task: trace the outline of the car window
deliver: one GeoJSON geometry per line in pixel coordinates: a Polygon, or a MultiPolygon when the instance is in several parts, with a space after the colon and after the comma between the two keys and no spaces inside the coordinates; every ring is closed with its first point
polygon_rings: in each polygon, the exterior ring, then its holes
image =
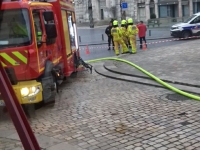
{"type": "Polygon", "coordinates": [[[198,16],[198,17],[194,19],[191,23],[192,24],[200,23],[200,16],[198,16]]]}

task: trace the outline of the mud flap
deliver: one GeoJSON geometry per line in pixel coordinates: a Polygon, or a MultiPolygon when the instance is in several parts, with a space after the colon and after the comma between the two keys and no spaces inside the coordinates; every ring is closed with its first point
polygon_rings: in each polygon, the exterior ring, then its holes
{"type": "Polygon", "coordinates": [[[54,77],[50,76],[48,77],[42,78],[43,95],[43,98],[44,104],[54,102],[55,100],[56,93],[56,89],[53,78],[54,77]]]}

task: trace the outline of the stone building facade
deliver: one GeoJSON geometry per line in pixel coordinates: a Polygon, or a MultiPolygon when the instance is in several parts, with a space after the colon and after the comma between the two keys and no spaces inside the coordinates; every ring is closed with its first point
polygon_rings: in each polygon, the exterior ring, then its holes
{"type": "MultiPolygon", "coordinates": [[[[121,18],[121,14],[126,16],[126,19],[130,17],[136,20],[141,20],[146,21],[151,18],[152,14],[155,14],[156,18],[168,18],[187,17],[193,14],[193,13],[200,12],[200,0],[95,0],[91,0],[92,4],[94,21],[99,21],[110,20],[110,18],[117,18],[119,21],[121,18]],[[120,2],[123,2],[121,1],[126,1],[128,4],[128,9],[121,13],[120,2]]],[[[89,22],[88,5],[88,0],[74,0],[75,4],[76,13],[76,17],[78,22],[89,22]]]]}
{"type": "MultiPolygon", "coordinates": [[[[121,14],[120,1],[122,0],[91,0],[92,2],[93,15],[94,21],[97,21],[110,20],[111,18],[115,18],[119,19],[121,18],[121,14]]],[[[77,21],[80,23],[81,22],[89,22],[88,5],[88,0],[75,0],[75,8],[77,21]]],[[[136,4],[134,0],[126,0],[127,3],[128,1],[128,8],[125,12],[125,14],[127,18],[129,17],[136,18],[137,16],[136,4]]]]}

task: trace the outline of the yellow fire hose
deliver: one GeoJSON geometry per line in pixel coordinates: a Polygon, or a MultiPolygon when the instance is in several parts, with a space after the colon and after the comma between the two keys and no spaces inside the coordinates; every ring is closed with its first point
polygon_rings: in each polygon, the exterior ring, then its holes
{"type": "Polygon", "coordinates": [[[96,62],[106,60],[113,60],[122,62],[128,64],[133,67],[134,67],[140,71],[147,75],[162,85],[175,92],[185,96],[191,98],[191,99],[200,100],[200,97],[196,95],[191,94],[178,89],[168,84],[152,74],[142,68],[131,62],[123,59],[111,57],[108,57],[104,58],[97,59],[86,61],[88,63],[96,62]]]}

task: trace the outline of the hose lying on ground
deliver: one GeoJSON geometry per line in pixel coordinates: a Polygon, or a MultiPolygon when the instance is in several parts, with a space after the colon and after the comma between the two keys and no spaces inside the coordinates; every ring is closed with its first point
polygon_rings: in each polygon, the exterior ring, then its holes
{"type": "Polygon", "coordinates": [[[185,96],[191,98],[191,99],[200,100],[200,97],[196,95],[191,94],[178,89],[168,84],[152,74],[142,68],[135,64],[129,61],[123,59],[111,57],[105,57],[107,58],[102,58],[91,60],[85,62],[89,63],[96,62],[106,60],[113,60],[122,62],[130,65],[134,67],[150,77],[162,85],[175,92],[185,96]]]}

